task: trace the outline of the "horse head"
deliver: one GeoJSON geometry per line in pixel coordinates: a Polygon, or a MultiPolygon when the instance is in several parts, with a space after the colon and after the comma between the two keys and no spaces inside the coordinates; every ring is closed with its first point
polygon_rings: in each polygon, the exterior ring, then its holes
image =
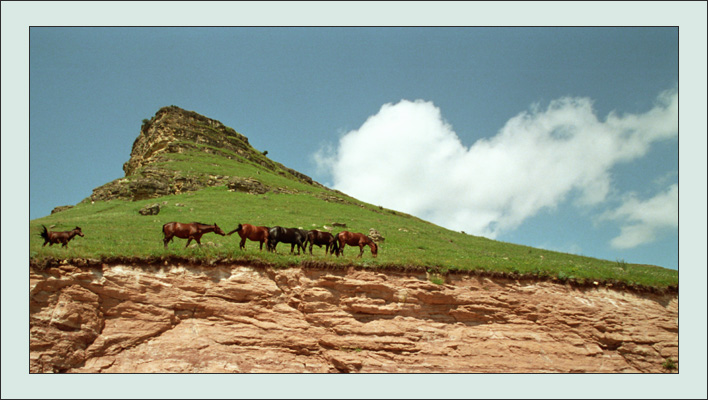
{"type": "Polygon", "coordinates": [[[214,225],[214,233],[219,234],[217,235],[225,236],[226,234],[215,222],[214,225]]]}
{"type": "Polygon", "coordinates": [[[77,226],[77,227],[74,228],[74,230],[78,236],[84,237],[84,235],[81,230],[81,228],[77,226]]]}

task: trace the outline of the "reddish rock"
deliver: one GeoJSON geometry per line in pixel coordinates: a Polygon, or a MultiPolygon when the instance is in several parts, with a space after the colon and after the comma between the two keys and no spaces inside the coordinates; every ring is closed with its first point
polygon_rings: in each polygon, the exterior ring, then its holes
{"type": "Polygon", "coordinates": [[[121,373],[159,372],[252,373],[277,372],[417,373],[439,372],[446,373],[637,372],[662,373],[665,359],[678,360],[678,295],[641,294],[593,286],[585,290],[548,282],[528,282],[449,275],[445,285],[432,284],[424,274],[371,272],[364,270],[274,269],[238,266],[150,266],[104,265],[91,267],[65,264],[60,268],[30,269],[30,372],[121,373]]]}

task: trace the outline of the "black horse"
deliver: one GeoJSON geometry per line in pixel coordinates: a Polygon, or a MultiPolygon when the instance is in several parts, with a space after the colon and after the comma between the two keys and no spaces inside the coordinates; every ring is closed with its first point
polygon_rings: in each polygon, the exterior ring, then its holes
{"type": "Polygon", "coordinates": [[[309,242],[309,251],[312,256],[312,251],[313,245],[317,245],[318,247],[325,246],[325,255],[330,254],[336,254],[338,249],[336,240],[332,234],[328,232],[324,232],[317,230],[310,230],[307,234],[307,238],[304,244],[305,248],[309,242]]]}
{"type": "Polygon", "coordinates": [[[304,244],[307,238],[307,231],[296,228],[285,228],[278,226],[270,228],[268,238],[268,249],[271,251],[276,252],[276,245],[280,242],[291,244],[291,253],[293,253],[296,245],[298,246],[298,255],[300,254],[300,250],[305,253],[305,246],[304,244]]]}

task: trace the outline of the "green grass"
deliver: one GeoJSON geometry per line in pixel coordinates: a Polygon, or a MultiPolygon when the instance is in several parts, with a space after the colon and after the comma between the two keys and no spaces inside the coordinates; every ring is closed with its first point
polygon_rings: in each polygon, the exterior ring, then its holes
{"type": "Polygon", "coordinates": [[[675,362],[669,357],[662,363],[662,367],[666,369],[666,370],[670,372],[677,369],[677,366],[675,362]]]}
{"type": "Polygon", "coordinates": [[[161,167],[180,171],[184,174],[252,177],[272,188],[285,188],[287,193],[269,193],[258,195],[229,191],[225,186],[205,188],[199,191],[139,201],[114,200],[78,203],[74,208],[45,217],[30,221],[30,258],[34,260],[82,258],[101,259],[117,257],[148,258],[173,256],[211,260],[219,259],[256,260],[280,267],[285,267],[312,260],[344,265],[352,264],[373,268],[403,267],[418,268],[440,274],[450,271],[476,271],[535,276],[541,278],[590,283],[594,281],[615,282],[659,288],[678,285],[678,271],[659,267],[604,260],[511,244],[448,230],[412,216],[357,201],[347,196],[294,180],[284,171],[272,171],[237,156],[232,160],[200,152],[184,154],[168,154],[161,167]],[[314,255],[290,256],[290,245],[280,243],[277,254],[258,251],[258,243],[246,241],[246,252],[239,250],[237,234],[223,237],[210,233],[202,237],[203,246],[184,248],[186,240],[175,238],[167,250],[163,248],[161,226],[170,221],[216,223],[226,232],[233,230],[240,223],[322,230],[334,223],[346,224],[347,228],[334,228],[333,233],[344,230],[366,233],[373,227],[386,239],[380,246],[378,258],[373,259],[367,247],[362,259],[357,259],[358,248],[346,247],[344,257],[324,256],[324,248],[313,247],[314,255]],[[42,224],[53,230],[68,230],[80,225],[86,237],[75,237],[66,248],[42,246],[43,241],[39,235],[42,224]],[[158,215],[144,216],[137,213],[143,206],[160,202],[162,209],[158,215]],[[342,202],[322,200],[333,196],[341,198],[342,202]]]}

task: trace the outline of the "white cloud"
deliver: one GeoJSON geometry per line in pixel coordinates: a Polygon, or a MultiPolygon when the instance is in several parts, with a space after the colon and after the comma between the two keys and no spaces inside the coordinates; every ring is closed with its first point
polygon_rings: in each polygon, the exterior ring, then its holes
{"type": "Polygon", "coordinates": [[[630,194],[621,206],[615,210],[604,215],[604,219],[618,220],[623,222],[620,235],[610,242],[613,247],[622,249],[631,248],[654,241],[658,233],[665,230],[678,228],[678,185],[674,184],[670,186],[668,190],[646,201],[638,200],[635,194],[630,194]]]}
{"type": "Polygon", "coordinates": [[[675,90],[661,95],[653,109],[644,114],[619,115],[612,113],[603,121],[599,120],[592,109],[592,101],[586,98],[564,98],[553,101],[544,111],[538,105],[510,119],[494,137],[479,140],[468,148],[463,145],[451,126],[443,120],[440,110],[430,102],[403,100],[395,104],[385,104],[376,115],[369,117],[361,127],[342,136],[337,147],[321,150],[315,157],[320,167],[331,171],[334,188],[365,201],[412,214],[449,228],[494,238],[501,233],[515,228],[525,220],[545,208],[553,208],[566,199],[573,190],[579,193],[578,203],[585,205],[598,204],[606,199],[611,188],[610,169],[618,163],[629,161],[645,155],[652,142],[676,136],[678,128],[678,97],[675,90]]]}

